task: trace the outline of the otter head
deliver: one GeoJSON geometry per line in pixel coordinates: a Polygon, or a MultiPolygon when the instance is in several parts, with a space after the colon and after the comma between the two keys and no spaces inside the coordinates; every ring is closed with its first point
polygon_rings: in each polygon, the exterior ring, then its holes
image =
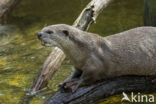
{"type": "Polygon", "coordinates": [[[85,57],[83,56],[87,56],[86,53],[89,52],[90,47],[92,46],[91,43],[92,41],[91,36],[84,32],[74,27],[68,25],[62,24],[56,24],[58,25],[53,25],[45,27],[38,33],[38,39],[41,40],[43,46],[49,46],[54,47],[52,46],[58,47],[63,50],[66,55],[70,57],[71,61],[72,59],[74,63],[79,62],[75,60],[86,60],[84,59],[85,57]],[[77,57],[78,56],[80,57],[77,57]]]}
{"type": "Polygon", "coordinates": [[[51,47],[55,46],[61,48],[66,45],[71,44],[70,42],[72,41],[69,39],[69,35],[71,30],[71,27],[74,28],[71,26],[63,24],[56,24],[58,25],[53,25],[45,27],[41,30],[42,31],[37,34],[39,35],[37,35],[39,40],[41,40],[42,44],[42,45],[47,46],[51,46],[51,47]]]}

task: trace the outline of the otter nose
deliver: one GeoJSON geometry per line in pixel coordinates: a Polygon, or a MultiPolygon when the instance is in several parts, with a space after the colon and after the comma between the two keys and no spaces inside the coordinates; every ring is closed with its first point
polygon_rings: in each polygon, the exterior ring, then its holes
{"type": "Polygon", "coordinates": [[[42,35],[43,34],[39,32],[40,33],[37,33],[38,40],[39,39],[41,39],[42,35]]]}

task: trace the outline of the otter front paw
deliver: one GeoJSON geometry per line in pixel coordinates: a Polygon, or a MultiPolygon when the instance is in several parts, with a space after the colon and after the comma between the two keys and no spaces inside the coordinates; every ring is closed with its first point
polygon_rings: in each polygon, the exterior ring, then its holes
{"type": "Polygon", "coordinates": [[[63,82],[62,81],[59,85],[58,83],[58,87],[62,88],[66,88],[65,85],[66,87],[67,83],[71,83],[77,79],[70,79],[68,80],[67,80],[63,82]]]}
{"type": "Polygon", "coordinates": [[[75,81],[67,83],[66,84],[64,87],[64,88],[69,89],[71,89],[72,93],[76,92],[78,88],[82,86],[83,85],[84,85],[83,81],[81,80],[75,80],[75,81]]]}

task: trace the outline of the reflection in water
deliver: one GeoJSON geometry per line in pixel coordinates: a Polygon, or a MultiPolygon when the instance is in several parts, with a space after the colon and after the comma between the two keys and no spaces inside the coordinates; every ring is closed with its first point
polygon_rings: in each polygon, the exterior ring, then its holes
{"type": "MultiPolygon", "coordinates": [[[[73,1],[65,0],[23,0],[20,5],[18,5],[16,9],[10,14],[6,21],[7,25],[0,25],[0,85],[0,104],[15,104],[19,103],[22,98],[26,94],[28,89],[29,89],[32,82],[37,73],[50,52],[51,52],[52,48],[42,47],[36,37],[36,33],[41,30],[41,28],[47,25],[61,23],[72,24],[81,11],[90,0],[71,0],[73,1]],[[16,26],[10,26],[14,24],[16,26]]],[[[96,22],[88,31],[95,32],[95,33],[108,35],[116,33],[135,27],[142,26],[143,24],[142,20],[143,10],[143,0],[116,0],[106,9],[103,12],[99,17],[96,22]]],[[[71,73],[70,69],[71,65],[66,63],[60,67],[64,70],[59,70],[55,75],[51,82],[48,85],[48,89],[44,92],[32,98],[29,104],[41,104],[50,96],[54,93],[57,89],[56,85],[62,81],[71,73]]],[[[120,96],[113,96],[100,104],[112,104],[116,103],[120,101],[120,96]]],[[[22,99],[25,101],[28,99],[24,97],[26,99],[22,99]]]]}

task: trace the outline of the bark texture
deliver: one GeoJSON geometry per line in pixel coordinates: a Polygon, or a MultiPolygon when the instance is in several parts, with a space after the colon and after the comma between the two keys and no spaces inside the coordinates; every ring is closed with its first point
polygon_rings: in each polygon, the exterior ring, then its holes
{"type": "Polygon", "coordinates": [[[94,104],[93,102],[103,99],[103,100],[108,97],[114,95],[124,92],[126,93],[130,92],[134,92],[139,93],[137,92],[149,93],[153,92],[152,93],[156,92],[156,83],[151,81],[156,78],[156,77],[152,77],[138,76],[124,76],[116,78],[115,78],[108,80],[102,81],[104,82],[95,83],[94,85],[90,86],[85,86],[78,89],[75,93],[71,93],[71,91],[67,91],[63,92],[65,90],[61,89],[59,90],[45,103],[48,104],[94,104]]]}
{"type": "Polygon", "coordinates": [[[65,56],[65,55],[59,48],[55,47],[54,49],[47,59],[43,66],[38,74],[38,75],[34,81],[33,85],[32,85],[30,94],[33,95],[35,94],[42,89],[44,89],[47,85],[52,76],[56,71],[57,69],[61,64],[60,62],[62,62],[64,60],[65,56]],[[50,61],[53,60],[52,62],[50,61]]]}

